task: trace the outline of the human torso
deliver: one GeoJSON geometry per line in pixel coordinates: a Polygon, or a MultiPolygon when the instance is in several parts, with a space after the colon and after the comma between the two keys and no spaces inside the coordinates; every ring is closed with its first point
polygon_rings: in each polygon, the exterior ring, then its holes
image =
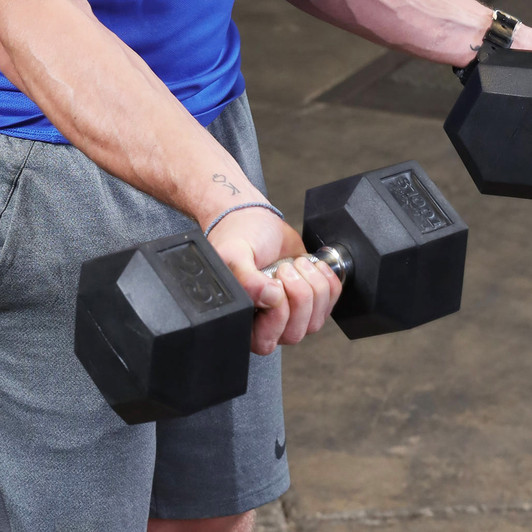
{"type": "MultiPolygon", "coordinates": [[[[174,94],[203,125],[210,123],[228,103],[240,95],[244,89],[244,82],[240,70],[240,42],[238,32],[231,16],[234,0],[89,0],[97,18],[143,58],[174,94]]],[[[56,142],[67,142],[42,114],[38,107],[19,91],[0,73],[0,133],[27,138],[56,142]]]]}

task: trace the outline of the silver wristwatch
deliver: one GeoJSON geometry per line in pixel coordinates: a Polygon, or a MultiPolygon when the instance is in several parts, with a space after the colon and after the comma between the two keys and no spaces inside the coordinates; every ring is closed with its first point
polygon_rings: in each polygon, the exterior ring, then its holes
{"type": "Polygon", "coordinates": [[[483,42],[475,58],[466,67],[453,67],[453,71],[464,86],[467,81],[471,73],[479,63],[484,60],[494,52],[502,48],[510,48],[513,42],[515,33],[522,21],[510,15],[499,10],[494,10],[492,22],[490,27],[487,31],[483,38],[483,42]]]}

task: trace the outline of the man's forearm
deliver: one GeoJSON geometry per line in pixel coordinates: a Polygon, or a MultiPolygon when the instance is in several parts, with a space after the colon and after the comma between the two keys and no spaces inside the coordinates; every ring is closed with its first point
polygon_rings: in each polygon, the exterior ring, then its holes
{"type": "MultiPolygon", "coordinates": [[[[464,66],[473,59],[485,33],[491,23],[492,10],[474,0],[288,0],[294,5],[315,16],[380,44],[405,51],[430,60],[460,66],[464,66]]],[[[530,28],[522,26],[515,37],[514,48],[532,49],[532,38],[530,28]]]]}
{"type": "Polygon", "coordinates": [[[69,140],[104,169],[129,183],[196,218],[204,226],[225,209],[237,203],[265,200],[260,193],[251,185],[235,161],[182,106],[139,56],[96,20],[85,1],[77,0],[16,0],[0,0],[0,68],[8,78],[38,104],[47,116],[69,140]]]}

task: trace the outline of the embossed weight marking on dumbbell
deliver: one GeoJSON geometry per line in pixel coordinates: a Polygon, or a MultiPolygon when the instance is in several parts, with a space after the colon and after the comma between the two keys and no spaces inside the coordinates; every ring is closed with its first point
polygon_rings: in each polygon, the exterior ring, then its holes
{"type": "Polygon", "coordinates": [[[423,234],[446,227],[452,223],[449,217],[445,214],[444,210],[437,202],[427,190],[413,171],[407,171],[399,174],[381,179],[381,181],[409,217],[416,225],[423,234]]]}
{"type": "Polygon", "coordinates": [[[191,242],[160,251],[159,255],[179,282],[184,292],[193,304],[197,305],[198,312],[204,312],[218,308],[234,300],[229,291],[223,287],[211,267],[198,251],[197,246],[191,242]]]}

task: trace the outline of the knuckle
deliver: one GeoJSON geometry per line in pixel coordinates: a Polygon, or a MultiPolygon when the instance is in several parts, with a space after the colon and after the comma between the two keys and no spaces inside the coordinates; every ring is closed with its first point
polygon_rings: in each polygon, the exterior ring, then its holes
{"type": "Polygon", "coordinates": [[[285,345],[295,345],[299,343],[304,338],[305,334],[304,332],[300,331],[288,331],[290,332],[286,332],[282,335],[280,343],[284,344],[285,345]]]}
{"type": "Polygon", "coordinates": [[[295,296],[294,299],[297,305],[305,308],[312,307],[313,302],[314,298],[314,293],[311,288],[311,287],[307,285],[301,289],[300,293],[295,296]]]}
{"type": "Polygon", "coordinates": [[[312,284],[312,288],[317,298],[318,297],[325,297],[323,296],[329,297],[330,291],[329,282],[328,284],[327,280],[320,276],[313,280],[312,284]]]}
{"type": "Polygon", "coordinates": [[[307,332],[307,334],[313,334],[319,332],[324,325],[325,323],[325,318],[319,317],[321,318],[317,318],[310,323],[307,332]]]}
{"type": "Polygon", "coordinates": [[[254,352],[258,355],[265,356],[269,355],[270,354],[274,351],[277,346],[277,342],[273,340],[264,340],[266,341],[259,342],[254,352]]]}
{"type": "Polygon", "coordinates": [[[311,307],[315,296],[312,287],[304,281],[285,288],[287,296],[290,303],[290,307],[293,311],[294,308],[300,308],[311,307]]]}
{"type": "Polygon", "coordinates": [[[342,286],[339,280],[335,285],[333,289],[333,293],[335,298],[339,298],[342,292],[342,286]]]}
{"type": "Polygon", "coordinates": [[[308,321],[300,322],[290,324],[286,327],[281,336],[279,342],[286,345],[294,345],[299,343],[304,338],[307,331],[308,325],[308,321]]]}

